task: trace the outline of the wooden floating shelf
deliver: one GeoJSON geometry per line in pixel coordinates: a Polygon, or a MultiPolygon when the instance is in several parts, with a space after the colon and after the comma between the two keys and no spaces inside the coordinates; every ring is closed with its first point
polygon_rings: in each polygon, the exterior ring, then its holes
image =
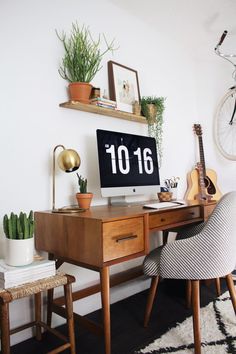
{"type": "Polygon", "coordinates": [[[91,104],[85,104],[77,102],[76,103],[66,102],[65,103],[61,103],[59,106],[61,107],[78,110],[97,114],[102,115],[109,116],[113,117],[141,123],[147,124],[147,121],[145,117],[137,115],[131,113],[127,113],[122,111],[110,109],[105,108],[96,106],[91,104]]]}

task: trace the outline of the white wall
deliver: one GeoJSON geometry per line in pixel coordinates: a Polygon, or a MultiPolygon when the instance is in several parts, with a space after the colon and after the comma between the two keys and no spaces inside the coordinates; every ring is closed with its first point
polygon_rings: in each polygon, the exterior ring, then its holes
{"type": "MultiPolygon", "coordinates": [[[[173,175],[181,176],[179,197],[182,197],[186,189],[186,174],[197,163],[198,147],[192,129],[193,123],[200,123],[203,129],[204,148],[207,167],[215,169],[218,175],[218,183],[223,193],[235,188],[236,162],[225,160],[218,152],[213,142],[212,131],[213,114],[220,97],[231,83],[231,66],[216,56],[213,49],[223,30],[228,29],[234,39],[236,34],[235,20],[236,4],[234,0],[148,0],[144,1],[110,0],[91,1],[69,0],[34,1],[30,0],[0,0],[1,96],[0,115],[1,119],[0,140],[1,148],[0,219],[10,211],[51,209],[51,163],[53,146],[60,144],[79,150],[82,161],[80,173],[89,177],[89,189],[95,193],[94,204],[104,203],[100,196],[95,133],[96,128],[115,130],[139,134],[147,134],[145,125],[113,118],[59,108],[58,104],[67,100],[67,83],[61,79],[57,71],[63,51],[61,44],[55,34],[55,29],[69,31],[72,22],[89,25],[94,35],[103,31],[109,39],[115,38],[119,48],[113,56],[107,55],[104,59],[103,68],[94,79],[93,84],[107,90],[107,60],[114,60],[138,71],[141,95],[157,95],[167,97],[164,128],[164,151],[163,164],[160,171],[162,180],[173,175]]],[[[57,179],[57,206],[74,203],[77,184],[75,175],[68,175],[58,172],[57,179]]],[[[67,265],[65,269],[77,277],[76,289],[91,284],[97,279],[97,273],[67,265]]],[[[147,284],[143,282],[133,282],[111,290],[111,298],[113,302],[143,289],[147,284]]],[[[26,298],[19,304],[15,303],[12,307],[12,325],[18,325],[23,319],[32,316],[28,306],[29,302],[26,298]]],[[[75,310],[83,314],[100,307],[99,294],[75,303],[75,310]]],[[[30,331],[12,337],[12,344],[29,336],[30,331]]],[[[3,257],[4,240],[2,227],[0,223],[1,247],[1,257],[3,257]]],[[[113,271],[126,268],[134,262],[114,267],[113,271]]]]}

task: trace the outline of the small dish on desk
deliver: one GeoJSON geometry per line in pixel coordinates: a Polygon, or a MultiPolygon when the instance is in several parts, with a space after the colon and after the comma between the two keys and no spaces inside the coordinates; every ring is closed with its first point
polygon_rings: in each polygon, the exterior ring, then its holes
{"type": "Polygon", "coordinates": [[[171,201],[172,199],[172,197],[173,193],[171,192],[160,192],[158,193],[157,194],[158,198],[160,202],[171,201]]]}

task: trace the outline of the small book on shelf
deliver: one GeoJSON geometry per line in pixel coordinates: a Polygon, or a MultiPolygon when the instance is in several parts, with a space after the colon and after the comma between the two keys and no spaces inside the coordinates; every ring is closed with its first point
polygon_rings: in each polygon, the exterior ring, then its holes
{"type": "Polygon", "coordinates": [[[5,263],[3,259],[0,259],[0,288],[8,288],[21,285],[22,284],[35,281],[41,279],[55,275],[56,273],[55,260],[48,260],[44,259],[40,260],[36,260],[32,263],[28,265],[18,267],[10,266],[5,263]]]}
{"type": "Polygon", "coordinates": [[[91,105],[93,105],[104,108],[111,109],[115,110],[116,108],[116,106],[109,104],[102,103],[98,102],[92,102],[91,105]]]}
{"type": "Polygon", "coordinates": [[[91,99],[91,103],[94,103],[98,102],[106,104],[110,104],[116,106],[117,102],[116,104],[116,101],[108,99],[101,97],[97,97],[93,99],[91,99]]]}

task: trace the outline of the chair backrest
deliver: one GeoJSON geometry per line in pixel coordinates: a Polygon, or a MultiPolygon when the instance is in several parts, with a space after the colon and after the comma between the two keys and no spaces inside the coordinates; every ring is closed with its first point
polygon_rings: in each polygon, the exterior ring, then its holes
{"type": "Polygon", "coordinates": [[[166,245],[163,249],[161,257],[161,275],[169,277],[185,279],[202,279],[215,278],[229,274],[235,268],[236,262],[236,190],[226,194],[222,197],[202,230],[196,235],[187,239],[177,241],[166,245]]]}

